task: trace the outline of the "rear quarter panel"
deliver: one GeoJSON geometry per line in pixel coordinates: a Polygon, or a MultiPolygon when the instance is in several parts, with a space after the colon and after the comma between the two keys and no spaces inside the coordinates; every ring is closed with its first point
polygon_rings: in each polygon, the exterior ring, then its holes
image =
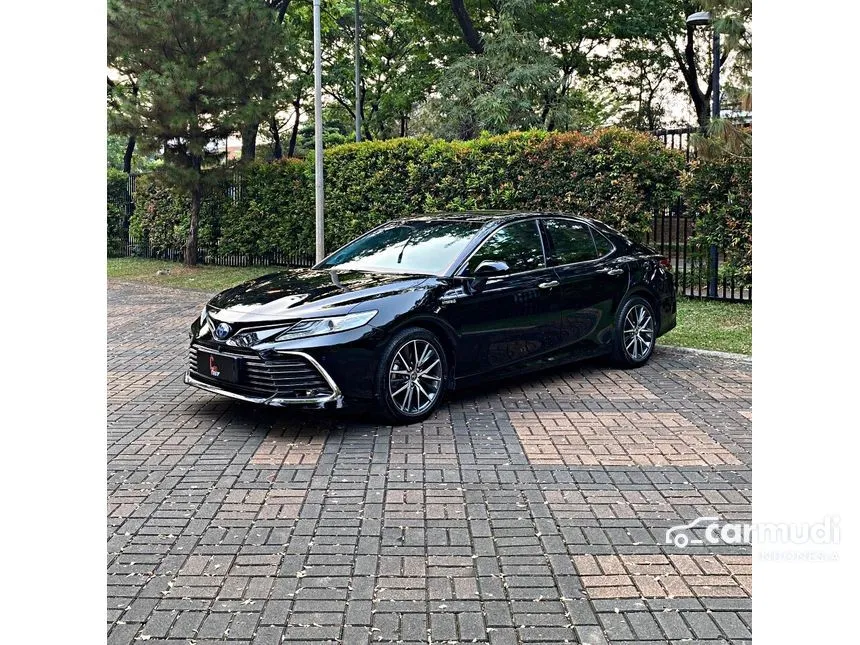
{"type": "Polygon", "coordinates": [[[658,317],[658,336],[665,334],[676,326],[677,309],[676,286],[674,277],[670,270],[660,264],[661,256],[643,245],[635,245],[632,250],[638,255],[639,259],[631,268],[631,294],[640,293],[649,298],[655,306],[658,317]]]}

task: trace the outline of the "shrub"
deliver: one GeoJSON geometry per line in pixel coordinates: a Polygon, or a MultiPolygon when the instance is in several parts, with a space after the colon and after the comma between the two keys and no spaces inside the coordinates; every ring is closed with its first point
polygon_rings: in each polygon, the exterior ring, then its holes
{"type": "Polygon", "coordinates": [[[427,139],[394,139],[347,144],[331,148],[325,152],[326,248],[332,251],[356,236],[385,221],[421,211],[421,201],[426,187],[418,185],[411,176],[411,169],[431,140],[427,139]]]}
{"type": "Polygon", "coordinates": [[[107,171],[107,196],[108,202],[120,206],[124,205],[127,199],[128,175],[119,170],[109,168],[107,171]]]}
{"type": "MultiPolygon", "coordinates": [[[[184,247],[188,236],[190,204],[190,196],[180,193],[174,188],[168,185],[160,174],[154,172],[139,176],[135,189],[135,209],[130,222],[131,233],[149,243],[154,255],[166,255],[179,253],[184,247]]],[[[208,190],[201,207],[198,238],[200,248],[217,249],[220,219],[228,201],[225,186],[219,185],[208,190]]]]}
{"type": "Polygon", "coordinates": [[[642,240],[651,229],[653,213],[670,205],[680,192],[679,178],[685,163],[680,153],[667,149],[653,137],[613,127],[589,136],[578,133],[565,133],[548,137],[531,153],[528,165],[528,192],[521,197],[533,208],[544,210],[563,210],[600,220],[637,240],[642,240]]]}
{"type": "MultiPolygon", "coordinates": [[[[683,157],[648,136],[619,129],[608,129],[592,135],[547,133],[540,131],[507,134],[465,142],[435,140],[427,138],[361,142],[333,147],[325,152],[326,246],[330,251],[382,222],[416,213],[446,210],[487,209],[538,209],[571,211],[600,219],[637,239],[648,233],[654,208],[666,207],[679,193],[683,157]]],[[[221,249],[259,254],[275,249],[292,250],[294,243],[311,255],[313,250],[313,183],[312,160],[254,165],[244,174],[241,203],[234,207],[222,228],[221,249]]]]}
{"type": "MultiPolygon", "coordinates": [[[[668,206],[679,195],[683,157],[647,135],[610,127],[592,134],[533,131],[486,137],[466,142],[417,138],[344,144],[325,150],[326,246],[329,251],[383,222],[417,213],[445,210],[498,209],[560,210],[595,217],[639,240],[649,231],[654,210],[668,206]]],[[[216,210],[205,209],[201,221],[201,246],[217,244],[218,253],[266,254],[275,250],[313,254],[314,239],[313,163],[310,159],[251,164],[243,170],[240,200],[218,202],[216,210]]],[[[158,183],[157,179],[138,182],[138,211],[133,219],[135,233],[146,233],[156,248],[182,248],[187,230],[188,200],[158,183]]]]}
{"type": "Polygon", "coordinates": [[[129,201],[128,196],[128,178],[126,174],[115,169],[107,169],[107,257],[115,257],[121,255],[125,244],[125,232],[126,206],[129,201]]]}
{"type": "Polygon", "coordinates": [[[245,171],[241,181],[241,199],[232,202],[226,207],[221,222],[219,249],[222,253],[263,254],[277,251],[314,250],[314,222],[313,177],[307,163],[292,159],[268,163],[256,163],[249,166],[245,171]]]}
{"type": "Polygon", "coordinates": [[[702,246],[713,244],[724,250],[724,264],[720,267],[726,274],[749,283],[752,279],[752,184],[751,177],[752,165],[750,160],[726,157],[712,160],[694,162],[684,180],[684,197],[690,212],[696,216],[696,235],[693,242],[702,246]]]}

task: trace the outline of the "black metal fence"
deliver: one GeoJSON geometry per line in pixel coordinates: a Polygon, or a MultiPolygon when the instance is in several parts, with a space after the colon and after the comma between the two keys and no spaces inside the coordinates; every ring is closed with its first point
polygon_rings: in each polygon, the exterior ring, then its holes
{"type": "Polygon", "coordinates": [[[654,214],[652,229],[645,242],[668,259],[676,279],[679,294],[689,297],[736,302],[752,302],[752,282],[726,260],[724,249],[713,249],[695,237],[695,217],[688,214],[679,199],[673,207],[654,214]]]}
{"type": "Polygon", "coordinates": [[[688,126],[680,128],[661,129],[650,131],[651,135],[661,140],[668,148],[680,151],[684,153],[688,162],[696,158],[696,149],[692,147],[691,136],[699,131],[697,127],[688,126]]]}
{"type": "MultiPolygon", "coordinates": [[[[648,244],[669,259],[677,280],[679,293],[689,297],[740,302],[752,302],[752,287],[750,279],[727,262],[724,250],[708,246],[697,240],[695,234],[695,217],[687,212],[682,201],[678,200],[672,207],[654,214],[652,230],[647,240],[648,244]]],[[[697,126],[653,130],[649,133],[663,142],[666,147],[683,152],[688,163],[696,159],[696,151],[692,144],[692,136],[701,131],[697,126]]]]}
{"type": "MultiPolygon", "coordinates": [[[[314,257],[300,251],[284,252],[280,251],[262,254],[223,253],[204,245],[198,245],[197,259],[199,264],[208,265],[237,267],[260,266],[311,267],[314,263],[314,257]]],[[[123,252],[119,254],[123,257],[137,257],[182,262],[185,252],[185,248],[172,248],[154,247],[144,238],[140,238],[128,233],[127,241],[123,252]]]]}

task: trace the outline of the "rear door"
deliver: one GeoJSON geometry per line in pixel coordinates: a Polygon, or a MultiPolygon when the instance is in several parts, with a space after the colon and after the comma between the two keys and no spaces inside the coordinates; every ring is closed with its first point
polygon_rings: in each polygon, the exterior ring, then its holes
{"type": "Polygon", "coordinates": [[[458,332],[457,376],[465,377],[491,372],[501,375],[515,370],[524,363],[557,348],[560,336],[560,304],[557,281],[553,270],[547,267],[538,220],[532,219],[505,225],[491,234],[458,271],[458,275],[471,276],[482,261],[504,262],[510,267],[506,273],[489,278],[480,289],[463,292],[457,299],[445,303],[443,316],[458,332]]]}
{"type": "Polygon", "coordinates": [[[613,245],[607,238],[585,223],[574,219],[560,217],[543,219],[541,223],[547,249],[547,261],[558,281],[561,313],[560,330],[561,334],[560,347],[574,355],[584,356],[602,352],[611,341],[615,313],[629,285],[629,270],[625,261],[615,257],[613,245]]]}

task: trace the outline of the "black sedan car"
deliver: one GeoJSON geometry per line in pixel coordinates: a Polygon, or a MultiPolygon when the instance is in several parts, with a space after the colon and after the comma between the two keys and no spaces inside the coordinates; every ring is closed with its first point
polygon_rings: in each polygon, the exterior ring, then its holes
{"type": "Polygon", "coordinates": [[[390,422],[407,423],[425,418],[437,407],[446,391],[482,380],[503,377],[605,354],[621,367],[638,367],[650,359],[657,338],[676,325],[675,284],[665,259],[597,221],[560,213],[508,212],[467,212],[429,215],[388,222],[347,244],[311,269],[285,271],[260,277],[218,294],[205,307],[191,328],[190,366],[184,382],[207,391],[250,402],[274,406],[340,407],[346,403],[368,401],[390,422]]]}

